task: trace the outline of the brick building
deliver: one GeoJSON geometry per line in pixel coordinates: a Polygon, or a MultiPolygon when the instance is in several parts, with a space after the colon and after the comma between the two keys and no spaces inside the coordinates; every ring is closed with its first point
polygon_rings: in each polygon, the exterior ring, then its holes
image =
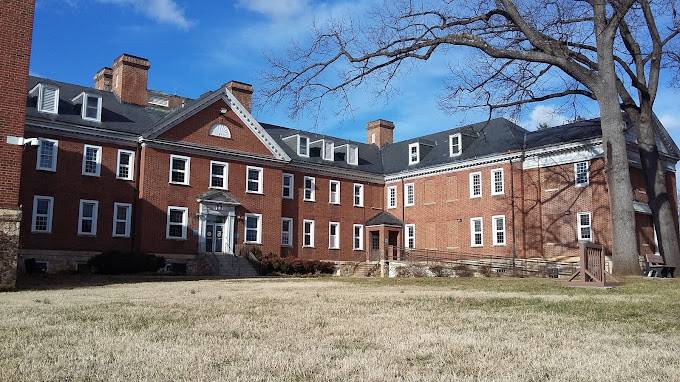
{"type": "MultiPolygon", "coordinates": [[[[146,88],[150,64],[146,59],[125,54],[95,74],[95,88],[30,77],[24,134],[40,143],[23,151],[21,202],[25,218],[21,226],[21,259],[51,271],[73,269],[96,253],[112,249],[158,254],[182,264],[207,254],[236,255],[245,247],[259,247],[262,251],[324,260],[363,261],[388,244],[400,247],[524,257],[554,257],[575,255],[579,241],[596,241],[609,246],[612,241],[598,119],[530,132],[502,118],[451,129],[401,142],[393,142],[394,123],[383,120],[368,122],[366,143],[258,122],[251,113],[253,86],[232,81],[194,100],[146,88]]],[[[655,241],[633,137],[629,137],[640,254],[655,252],[655,241]]],[[[668,169],[668,185],[675,195],[675,168],[680,152],[664,128],[658,123],[659,147],[668,169]]]]}
{"type": "Polygon", "coordinates": [[[18,242],[19,242],[19,223],[21,219],[19,195],[22,153],[26,95],[28,79],[34,9],[34,0],[7,0],[0,3],[0,82],[0,161],[3,165],[0,169],[0,237],[0,290],[14,287],[16,275],[18,242]]]}

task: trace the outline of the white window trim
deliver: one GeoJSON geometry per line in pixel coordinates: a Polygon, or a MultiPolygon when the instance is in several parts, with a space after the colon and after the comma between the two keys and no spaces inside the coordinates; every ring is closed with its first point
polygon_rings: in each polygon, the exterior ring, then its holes
{"type": "Polygon", "coordinates": [[[324,139],[323,143],[322,154],[322,159],[328,161],[334,161],[335,146],[334,142],[330,141],[325,141],[324,139]]]}
{"type": "Polygon", "coordinates": [[[303,199],[304,201],[315,202],[315,192],[316,190],[315,177],[305,176],[303,180],[303,199]],[[310,196],[311,197],[307,198],[307,194],[306,190],[307,190],[306,184],[308,179],[311,180],[311,184],[312,186],[310,196]]]}
{"type": "Polygon", "coordinates": [[[246,168],[245,187],[246,185],[245,191],[246,193],[255,194],[263,194],[263,177],[264,171],[262,167],[251,166],[247,166],[246,168]],[[257,182],[258,186],[258,190],[254,191],[250,191],[248,188],[248,173],[252,170],[258,171],[258,178],[257,182]]]}
{"type": "Polygon", "coordinates": [[[359,157],[359,155],[358,146],[349,145],[347,148],[346,155],[346,160],[349,165],[358,165],[359,157]],[[354,155],[350,155],[350,152],[354,153],[352,154],[354,155]],[[352,161],[351,158],[355,158],[352,161]]]}
{"type": "Polygon", "coordinates": [[[575,187],[586,187],[589,185],[590,177],[590,169],[589,162],[587,161],[582,161],[580,162],[575,162],[574,165],[574,179],[575,187]],[[586,165],[586,182],[582,183],[578,183],[577,180],[577,167],[579,163],[585,163],[586,165]]]}
{"type": "Polygon", "coordinates": [[[398,200],[397,187],[395,186],[388,186],[387,189],[387,207],[388,209],[392,209],[396,208],[398,204],[398,200]],[[391,201],[391,192],[394,192],[394,203],[392,206],[391,201]]]}
{"type": "Polygon", "coordinates": [[[255,213],[246,213],[244,217],[244,244],[262,244],[262,215],[255,213]],[[248,230],[247,221],[249,217],[253,217],[257,218],[257,234],[256,241],[251,241],[247,240],[247,232],[248,230]]]}
{"type": "Polygon", "coordinates": [[[80,199],[79,206],[78,229],[78,236],[97,236],[98,210],[99,202],[95,200],[90,200],[80,199]],[[82,224],[81,224],[85,217],[83,215],[83,204],[88,203],[94,204],[93,211],[93,215],[91,219],[92,221],[92,232],[83,232],[82,229],[82,224]]]}
{"type": "Polygon", "coordinates": [[[39,90],[37,103],[37,107],[36,107],[39,112],[53,114],[58,114],[58,111],[60,90],[58,87],[41,84],[39,84],[39,90]],[[55,91],[55,98],[53,110],[48,110],[42,109],[42,101],[45,88],[54,89],[55,91]]]}
{"type": "Polygon", "coordinates": [[[116,179],[130,181],[134,180],[135,162],[135,151],[119,149],[117,153],[116,175],[116,179]],[[121,158],[121,154],[130,154],[130,161],[128,171],[129,177],[121,177],[120,174],[121,158]]]}
{"type": "Polygon", "coordinates": [[[281,246],[284,247],[293,247],[293,240],[294,236],[293,219],[291,218],[286,217],[282,217],[281,234],[281,246]],[[283,229],[283,223],[284,221],[288,222],[289,231],[287,233],[289,244],[284,244],[283,242],[284,234],[287,234],[286,233],[283,229]]]}
{"type": "MultiPolygon", "coordinates": [[[[166,219],[166,239],[171,240],[187,240],[188,215],[188,208],[186,207],[172,206],[168,206],[167,210],[166,219]],[[183,220],[181,224],[182,226],[182,237],[172,237],[169,235],[170,227],[170,210],[181,210],[183,213],[183,220]]],[[[176,225],[180,223],[172,223],[176,225]]]]}
{"type": "Polygon", "coordinates": [[[364,184],[354,183],[353,186],[353,203],[354,207],[364,207],[364,184]],[[358,195],[356,194],[357,186],[360,191],[358,195]],[[359,196],[359,203],[356,202],[356,197],[359,196]]]}
{"type": "Polygon", "coordinates": [[[507,242],[507,235],[506,222],[505,215],[493,215],[491,221],[492,219],[492,242],[493,246],[506,246],[507,242]],[[504,220],[503,221],[503,227],[502,231],[498,231],[496,221],[500,219],[504,220]],[[497,232],[503,232],[504,243],[499,243],[497,239],[497,232]]]}
{"type": "Polygon", "coordinates": [[[470,247],[477,248],[483,247],[484,245],[484,233],[483,218],[481,217],[472,217],[474,218],[470,218],[470,247]],[[479,233],[481,234],[481,243],[476,245],[475,240],[475,235],[474,222],[476,221],[480,221],[480,229],[479,233]]]}
{"type": "Polygon", "coordinates": [[[363,251],[364,249],[364,226],[360,224],[353,224],[352,233],[352,240],[353,250],[358,251],[363,251]],[[355,244],[356,244],[356,238],[358,237],[359,239],[359,244],[358,248],[355,244]],[[358,227],[360,231],[358,236],[356,236],[356,230],[358,227]]]}
{"type": "Polygon", "coordinates": [[[35,195],[33,199],[32,213],[31,232],[34,233],[52,233],[53,210],[54,206],[54,198],[49,196],[35,195]],[[36,230],[37,207],[37,203],[38,199],[45,199],[49,200],[49,206],[47,214],[47,225],[46,230],[36,230]]]}
{"type": "Polygon", "coordinates": [[[579,212],[576,214],[577,222],[577,233],[578,241],[587,242],[592,242],[593,240],[593,232],[592,225],[593,227],[592,217],[592,213],[590,212],[579,212]],[[583,238],[582,235],[581,229],[585,227],[588,227],[590,231],[590,238],[583,238]],[[583,226],[581,223],[581,216],[584,216],[582,215],[587,215],[590,224],[587,226],[583,226]]]}
{"type": "Polygon", "coordinates": [[[190,173],[191,165],[190,167],[191,157],[176,155],[172,154],[174,155],[170,155],[169,184],[180,185],[190,185],[190,173]],[[177,182],[172,180],[172,176],[173,170],[172,164],[174,159],[183,160],[185,161],[185,166],[183,171],[184,175],[184,182],[177,182]]]}
{"type": "Polygon", "coordinates": [[[58,147],[58,141],[56,140],[44,138],[38,138],[39,145],[37,150],[36,165],[36,170],[56,172],[57,161],[58,147]],[[42,148],[42,142],[49,142],[53,143],[53,150],[54,148],[52,166],[48,168],[49,167],[41,167],[40,161],[40,157],[42,148]]]}
{"type": "Polygon", "coordinates": [[[283,173],[282,176],[282,198],[287,199],[294,199],[294,175],[290,173],[283,173]],[[287,177],[291,178],[290,179],[290,187],[289,185],[290,191],[290,195],[288,196],[285,195],[285,189],[286,189],[285,185],[284,180],[287,177]]]}
{"type": "Polygon", "coordinates": [[[307,219],[303,220],[303,229],[302,231],[303,235],[302,240],[302,244],[303,248],[314,248],[315,234],[315,221],[313,220],[312,220],[307,219]],[[306,225],[307,223],[311,223],[309,236],[310,234],[310,244],[308,245],[305,244],[305,235],[308,235],[305,231],[306,225]]]}
{"type": "Polygon", "coordinates": [[[298,135],[297,144],[297,152],[298,156],[308,158],[310,153],[310,139],[307,137],[300,135],[298,135]],[[301,143],[303,139],[306,139],[307,143],[306,147],[307,149],[306,155],[301,152],[301,147],[302,147],[301,143]]]}
{"type": "Polygon", "coordinates": [[[462,154],[462,137],[461,133],[459,133],[455,134],[449,135],[449,141],[450,157],[454,157],[459,156],[462,154]],[[453,140],[454,136],[458,138],[458,152],[454,152],[453,149],[453,140]]]}
{"type": "Polygon", "coordinates": [[[84,93],[83,96],[81,115],[82,119],[84,120],[97,122],[101,122],[102,106],[103,101],[101,96],[84,93]],[[89,98],[94,98],[98,99],[97,111],[97,115],[94,119],[86,116],[87,102],[89,98]]]}
{"type": "Polygon", "coordinates": [[[114,202],[113,209],[113,218],[112,237],[129,238],[131,233],[132,204],[128,203],[122,203],[114,202]],[[127,207],[127,215],[125,220],[120,219],[117,214],[118,212],[118,207],[127,207]],[[116,234],[116,225],[120,222],[125,222],[125,234],[116,234]]]}
{"type": "Polygon", "coordinates": [[[504,195],[505,187],[504,169],[502,168],[498,168],[496,169],[492,169],[490,173],[491,175],[490,183],[491,185],[491,194],[492,196],[499,195],[504,195]],[[495,189],[495,174],[500,172],[501,176],[501,191],[499,192],[498,193],[495,189]]]}
{"type": "Polygon", "coordinates": [[[480,172],[473,172],[469,174],[469,194],[470,198],[481,198],[483,193],[483,182],[482,173],[480,172]],[[478,195],[474,195],[473,179],[475,175],[478,175],[480,179],[479,182],[480,186],[478,195]]]}
{"type": "Polygon", "coordinates": [[[415,142],[417,143],[412,143],[408,145],[408,155],[409,165],[413,165],[419,163],[420,159],[420,154],[419,143],[415,142]],[[412,160],[412,148],[415,147],[416,149],[416,160],[412,160]]]}
{"type": "Polygon", "coordinates": [[[404,206],[407,207],[414,206],[416,201],[415,188],[415,184],[413,183],[407,183],[405,184],[404,185],[404,206]],[[408,197],[409,193],[407,192],[410,186],[413,190],[413,201],[409,202],[408,197]]]}
{"type": "Polygon", "coordinates": [[[210,160],[210,165],[209,188],[212,189],[228,190],[228,181],[229,165],[227,162],[215,161],[210,160]],[[212,180],[215,175],[222,178],[223,182],[223,187],[212,186],[212,180]],[[223,166],[223,174],[213,174],[213,165],[219,165],[223,166]]]}
{"type": "Polygon", "coordinates": [[[98,146],[85,144],[83,147],[82,165],[82,169],[81,174],[85,176],[90,176],[99,177],[101,173],[102,153],[102,147],[98,146]],[[88,173],[85,171],[86,167],[86,155],[88,149],[97,149],[96,165],[96,169],[95,173],[88,173]]]}
{"type": "Polygon", "coordinates": [[[340,205],[341,203],[341,195],[340,193],[341,185],[340,181],[334,180],[329,180],[329,204],[340,205]],[[332,187],[334,184],[337,185],[336,191],[337,199],[338,200],[334,201],[332,195],[333,197],[332,187]]]}
{"type": "Polygon", "coordinates": [[[328,237],[328,243],[329,243],[328,247],[329,249],[338,250],[340,249],[340,223],[331,221],[329,222],[328,237]],[[335,226],[336,228],[337,245],[333,246],[332,238],[331,233],[331,226],[335,226]]]}
{"type": "Polygon", "coordinates": [[[414,249],[416,246],[416,235],[415,224],[407,224],[403,227],[405,227],[404,232],[404,247],[408,249],[414,249]],[[413,231],[413,236],[409,236],[409,228],[413,228],[412,233],[413,231]],[[413,246],[409,246],[409,241],[412,237],[413,241],[413,246]]]}

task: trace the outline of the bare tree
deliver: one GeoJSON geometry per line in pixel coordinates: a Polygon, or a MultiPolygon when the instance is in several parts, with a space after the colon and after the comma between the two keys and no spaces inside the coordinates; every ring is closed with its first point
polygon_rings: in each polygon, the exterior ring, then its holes
{"type": "Polygon", "coordinates": [[[445,54],[453,49],[469,48],[486,58],[471,72],[457,78],[442,102],[443,106],[459,108],[488,107],[490,114],[498,109],[515,110],[529,103],[561,98],[585,97],[597,101],[600,110],[613,229],[615,274],[639,274],[633,205],[625,133],[627,127],[621,111],[626,111],[636,126],[642,159],[658,233],[667,262],[678,263],[677,236],[667,233],[665,211],[670,209],[652,123],[652,108],[658,84],[664,46],[675,37],[677,29],[673,21],[665,38],[656,33],[656,14],[648,0],[589,0],[577,1],[541,0],[484,0],[477,2],[422,0],[389,2],[365,18],[364,22],[336,21],[315,30],[310,44],[293,47],[285,58],[271,60],[272,70],[266,77],[269,87],[266,92],[267,102],[288,102],[292,116],[329,98],[349,108],[349,91],[375,80],[379,94],[387,92],[402,68],[410,62],[428,60],[436,54],[445,54]],[[642,53],[639,37],[651,42],[650,53],[642,53]],[[630,94],[637,90],[638,102],[630,94]]]}

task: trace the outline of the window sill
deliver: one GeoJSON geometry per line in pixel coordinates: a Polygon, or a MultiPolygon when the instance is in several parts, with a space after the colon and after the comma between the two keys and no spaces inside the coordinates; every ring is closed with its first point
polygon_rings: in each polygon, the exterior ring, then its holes
{"type": "Polygon", "coordinates": [[[81,173],[82,176],[95,177],[100,177],[100,174],[95,174],[81,173]]]}
{"type": "Polygon", "coordinates": [[[290,245],[281,244],[280,247],[285,248],[291,248],[294,246],[290,245]]]}
{"type": "Polygon", "coordinates": [[[186,237],[182,238],[178,237],[167,237],[166,235],[166,240],[181,241],[185,241],[187,240],[186,237]]]}
{"type": "Polygon", "coordinates": [[[339,246],[338,248],[332,248],[330,247],[327,249],[332,250],[340,250],[339,246]]]}
{"type": "Polygon", "coordinates": [[[358,251],[356,252],[363,251],[365,250],[362,248],[354,248],[353,251],[358,251]]]}
{"type": "Polygon", "coordinates": [[[219,190],[228,191],[228,188],[223,187],[219,187],[209,186],[209,189],[214,190],[219,190]]]}
{"type": "Polygon", "coordinates": [[[301,248],[306,249],[313,249],[316,247],[312,246],[304,246],[301,248]]]}
{"type": "Polygon", "coordinates": [[[47,172],[56,173],[56,169],[42,168],[36,168],[36,171],[47,172]]]}
{"type": "Polygon", "coordinates": [[[492,193],[491,196],[505,196],[505,195],[504,191],[503,193],[492,193]]]}
{"type": "Polygon", "coordinates": [[[50,231],[37,231],[31,230],[31,234],[52,234],[52,232],[50,231]]]}
{"type": "Polygon", "coordinates": [[[474,248],[482,248],[485,246],[483,245],[472,245],[469,247],[474,248]]]}
{"type": "Polygon", "coordinates": [[[496,247],[505,247],[508,245],[504,244],[494,244],[491,246],[496,247]]]}
{"type": "Polygon", "coordinates": [[[116,176],[116,180],[127,181],[134,181],[134,179],[123,178],[117,177],[116,176]]]}
{"type": "Polygon", "coordinates": [[[416,205],[414,204],[408,204],[404,205],[404,207],[412,207],[416,205]]]}
{"type": "Polygon", "coordinates": [[[588,184],[590,183],[584,183],[582,184],[575,184],[575,186],[573,187],[580,188],[584,188],[590,185],[588,184]]]}
{"type": "Polygon", "coordinates": [[[170,185],[185,186],[190,186],[190,184],[188,183],[184,183],[174,182],[170,181],[169,183],[170,185]]]}
{"type": "Polygon", "coordinates": [[[257,242],[249,241],[244,241],[244,244],[257,245],[262,245],[261,241],[257,242]]]}
{"type": "Polygon", "coordinates": [[[338,202],[336,202],[338,203],[334,202],[329,202],[330,205],[334,205],[339,206],[342,204],[338,202]]]}
{"type": "Polygon", "coordinates": [[[355,205],[352,207],[360,208],[364,208],[364,206],[362,205],[355,205]]]}
{"type": "Polygon", "coordinates": [[[294,200],[294,197],[290,197],[282,196],[282,199],[287,200],[294,200]]]}
{"type": "Polygon", "coordinates": [[[129,239],[130,237],[130,235],[112,235],[112,238],[117,239],[129,239]]]}
{"type": "Polygon", "coordinates": [[[394,206],[391,206],[393,207],[388,206],[387,209],[395,209],[398,207],[394,206]]]}
{"type": "Polygon", "coordinates": [[[80,237],[93,237],[93,238],[97,236],[95,232],[95,234],[87,233],[78,233],[77,236],[80,237]]]}
{"type": "Polygon", "coordinates": [[[263,195],[265,194],[261,191],[250,191],[246,190],[245,193],[249,194],[258,195],[263,195]]]}
{"type": "Polygon", "coordinates": [[[304,202],[315,202],[315,200],[311,199],[303,199],[304,202]]]}

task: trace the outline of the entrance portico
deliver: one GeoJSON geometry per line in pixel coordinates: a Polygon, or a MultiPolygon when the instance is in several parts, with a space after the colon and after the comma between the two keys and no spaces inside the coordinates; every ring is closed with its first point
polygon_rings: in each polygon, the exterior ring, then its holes
{"type": "Polygon", "coordinates": [[[218,190],[214,190],[205,193],[198,196],[197,200],[199,203],[199,228],[198,253],[204,254],[209,253],[221,255],[225,254],[234,255],[234,226],[236,217],[235,208],[240,204],[232,195],[225,191],[218,190]]]}
{"type": "Polygon", "coordinates": [[[396,248],[401,246],[403,223],[394,216],[386,212],[381,212],[366,222],[366,226],[368,237],[368,242],[367,261],[378,261],[385,258],[382,256],[389,245],[396,248]]]}

